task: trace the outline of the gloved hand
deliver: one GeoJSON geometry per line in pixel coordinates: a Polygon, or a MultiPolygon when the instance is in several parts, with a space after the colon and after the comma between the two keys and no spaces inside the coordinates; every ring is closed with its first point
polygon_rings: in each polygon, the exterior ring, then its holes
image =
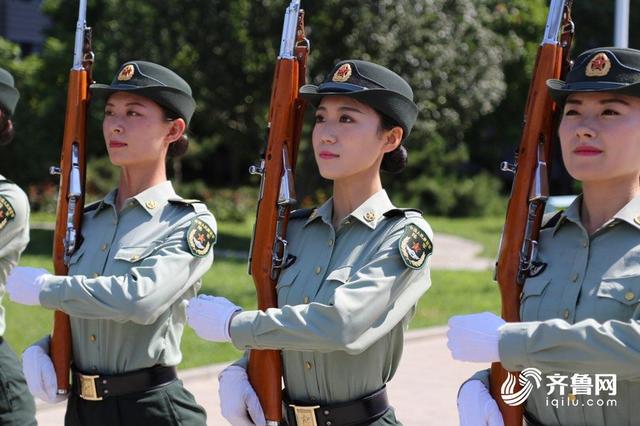
{"type": "Polygon", "coordinates": [[[217,342],[230,342],[229,328],[231,320],[234,314],[242,309],[225,298],[206,295],[201,295],[197,297],[190,299],[187,309],[187,317],[189,326],[192,327],[198,336],[206,340],[217,342]]]}
{"type": "Polygon", "coordinates": [[[219,397],[222,415],[232,426],[247,426],[254,425],[265,426],[266,422],[264,414],[258,398],[248,379],[245,369],[239,366],[232,365],[228,367],[219,374],[219,397]]]}
{"type": "Polygon", "coordinates": [[[461,426],[503,426],[504,422],[496,402],[491,396],[488,390],[480,380],[470,380],[463,385],[459,392],[457,401],[460,425],[461,426]]]}
{"type": "Polygon", "coordinates": [[[7,278],[6,289],[10,299],[14,302],[26,305],[40,305],[39,298],[40,291],[47,277],[52,276],[45,270],[40,268],[24,267],[14,267],[7,278]]]}
{"type": "Polygon", "coordinates": [[[448,324],[450,329],[447,333],[448,341],[447,346],[451,352],[453,358],[460,361],[481,362],[494,362],[499,361],[499,351],[498,347],[499,335],[499,328],[506,322],[493,313],[485,312],[476,314],[454,316],[450,318],[448,324]]]}
{"type": "Polygon", "coordinates": [[[49,356],[41,346],[37,345],[33,345],[28,347],[23,353],[22,358],[23,370],[29,390],[34,396],[48,403],[56,403],[66,400],[67,395],[57,395],[57,380],[53,364],[49,356]]]}

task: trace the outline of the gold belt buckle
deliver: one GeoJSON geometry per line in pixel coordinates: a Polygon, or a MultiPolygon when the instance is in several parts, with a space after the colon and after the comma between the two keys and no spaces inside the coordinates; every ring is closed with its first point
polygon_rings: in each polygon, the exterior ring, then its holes
{"type": "Polygon", "coordinates": [[[85,400],[94,401],[100,401],[104,398],[98,397],[95,382],[95,380],[100,376],[96,375],[85,375],[78,373],[80,380],[80,397],[85,400]]]}
{"type": "Polygon", "coordinates": [[[315,410],[320,407],[319,405],[313,406],[297,406],[293,404],[290,404],[294,411],[296,419],[297,426],[317,426],[317,423],[315,414],[315,410]]]}

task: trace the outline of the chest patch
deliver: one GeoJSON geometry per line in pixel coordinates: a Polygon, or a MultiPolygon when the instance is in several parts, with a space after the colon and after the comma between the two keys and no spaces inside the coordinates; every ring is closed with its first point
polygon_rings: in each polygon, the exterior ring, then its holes
{"type": "Polygon", "coordinates": [[[195,219],[192,223],[187,233],[187,239],[189,248],[192,254],[199,257],[203,257],[207,255],[215,243],[216,239],[216,235],[209,225],[200,219],[195,219]]]}
{"type": "Polygon", "coordinates": [[[401,237],[399,243],[399,251],[402,259],[409,268],[415,269],[419,269],[422,267],[433,250],[433,244],[425,232],[414,224],[410,224],[405,226],[403,235],[401,237]]]}
{"type": "Polygon", "coordinates": [[[0,230],[2,230],[10,220],[14,219],[16,215],[13,207],[9,201],[4,197],[0,195],[0,230]]]}

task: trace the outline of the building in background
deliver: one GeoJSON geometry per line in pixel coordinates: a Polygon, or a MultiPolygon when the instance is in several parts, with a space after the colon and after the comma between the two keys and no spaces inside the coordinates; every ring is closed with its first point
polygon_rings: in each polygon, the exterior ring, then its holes
{"type": "Polygon", "coordinates": [[[41,51],[44,41],[45,36],[44,32],[49,23],[48,18],[43,15],[40,10],[42,0],[0,0],[0,37],[3,37],[17,44],[21,47],[23,55],[41,51]]]}

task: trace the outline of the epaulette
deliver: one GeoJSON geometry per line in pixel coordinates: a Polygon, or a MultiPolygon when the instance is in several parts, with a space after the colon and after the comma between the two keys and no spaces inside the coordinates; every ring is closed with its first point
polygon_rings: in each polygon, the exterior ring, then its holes
{"type": "Polygon", "coordinates": [[[97,209],[98,207],[102,202],[102,200],[98,200],[89,204],[84,207],[84,213],[89,212],[97,209]]]}
{"type": "Polygon", "coordinates": [[[205,203],[200,200],[196,199],[173,198],[167,200],[169,203],[174,204],[186,206],[191,206],[196,213],[210,213],[205,203]]]}
{"type": "Polygon", "coordinates": [[[407,217],[407,213],[412,213],[410,212],[417,213],[421,218],[423,214],[422,210],[417,209],[409,208],[395,208],[393,209],[388,211],[384,213],[384,216],[388,218],[402,216],[407,217]]]}
{"type": "Polygon", "coordinates": [[[541,228],[542,229],[552,228],[556,226],[560,220],[563,214],[563,210],[559,210],[561,211],[553,212],[549,213],[543,216],[541,228]]]}
{"type": "Polygon", "coordinates": [[[289,219],[305,219],[311,216],[312,212],[316,209],[314,208],[305,208],[301,209],[298,209],[291,212],[289,216],[289,219]]]}

